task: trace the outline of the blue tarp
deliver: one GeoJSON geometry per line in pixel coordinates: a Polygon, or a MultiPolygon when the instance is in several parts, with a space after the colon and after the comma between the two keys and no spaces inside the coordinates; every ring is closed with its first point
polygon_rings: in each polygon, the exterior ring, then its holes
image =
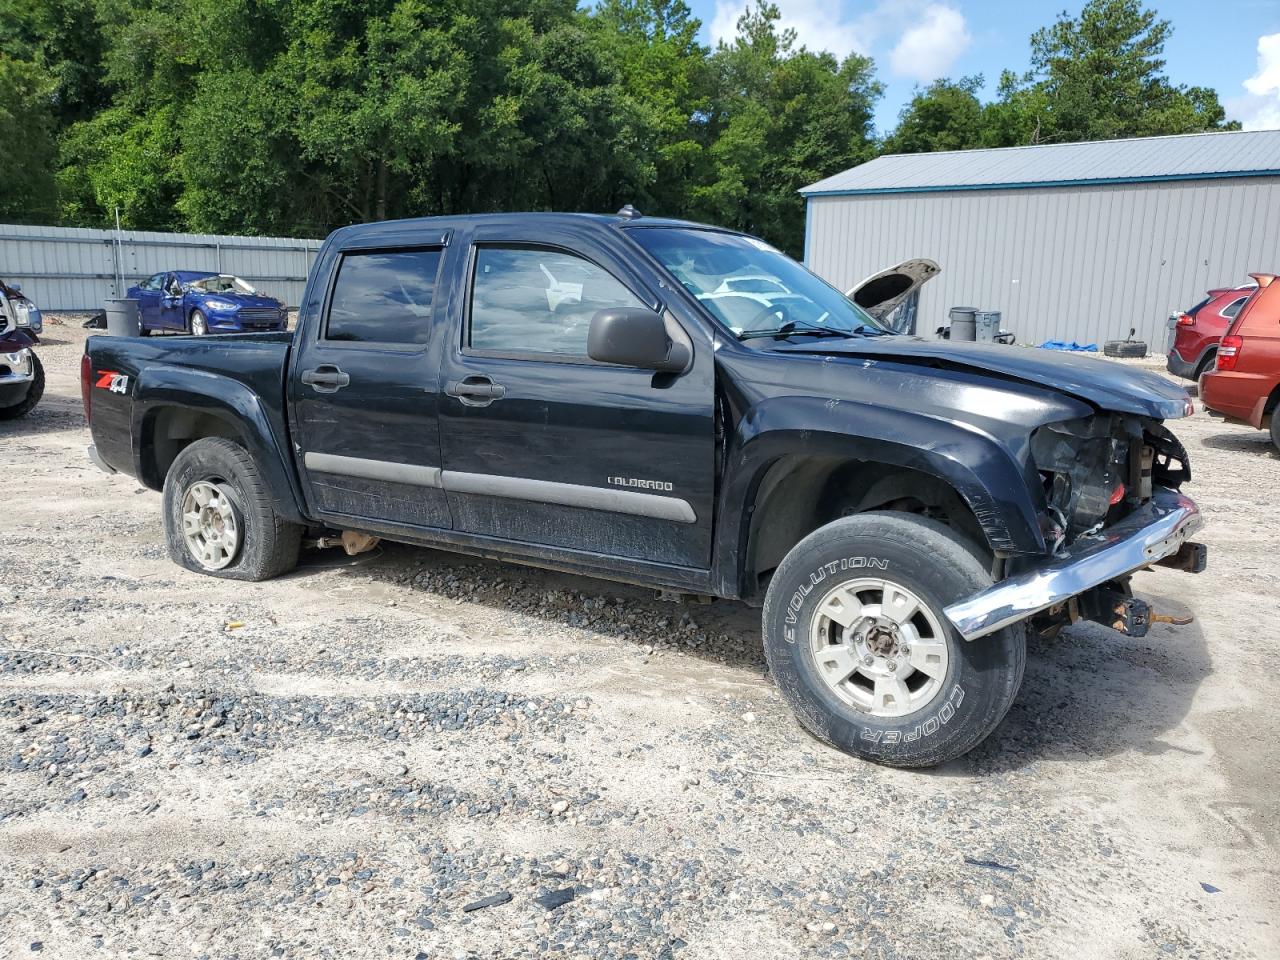
{"type": "Polygon", "coordinates": [[[1073,352],[1098,352],[1097,344],[1092,343],[1085,345],[1078,344],[1074,341],[1069,342],[1053,340],[1047,340],[1039,346],[1045,349],[1073,352]]]}

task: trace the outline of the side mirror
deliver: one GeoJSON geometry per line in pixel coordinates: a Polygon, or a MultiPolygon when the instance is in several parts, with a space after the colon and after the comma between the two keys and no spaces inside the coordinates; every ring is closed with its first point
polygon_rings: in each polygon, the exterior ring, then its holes
{"type": "Polygon", "coordinates": [[[16,294],[20,293],[22,289],[21,284],[17,283],[13,283],[8,286],[16,294]]]}
{"type": "Polygon", "coordinates": [[[620,307],[600,310],[593,315],[588,332],[588,356],[597,361],[674,373],[686,371],[692,358],[688,347],[673,341],[667,331],[666,323],[660,314],[644,308],[620,307]]]}

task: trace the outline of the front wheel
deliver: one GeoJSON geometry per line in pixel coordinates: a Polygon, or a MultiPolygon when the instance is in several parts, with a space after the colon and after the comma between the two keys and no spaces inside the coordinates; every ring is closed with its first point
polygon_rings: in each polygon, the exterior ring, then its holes
{"type": "Polygon", "coordinates": [[[812,533],[787,555],[769,585],[763,612],[765,651],[771,674],[800,721],[817,738],[850,754],[895,767],[933,766],[967,753],[995,729],[1015,699],[1025,665],[1025,628],[1019,624],[971,642],[965,641],[943,615],[944,606],[990,585],[991,577],[967,545],[946,526],[928,519],[894,513],[866,513],[838,520],[812,533]]]}
{"type": "Polygon", "coordinates": [[[31,412],[42,397],[45,387],[45,376],[42,364],[35,352],[31,350],[30,359],[33,377],[25,397],[18,403],[10,406],[0,407],[0,420],[11,420],[20,418],[31,412]]]}
{"type": "Polygon", "coordinates": [[[1280,451],[1280,408],[1272,413],[1270,425],[1270,435],[1274,446],[1280,451]]]}
{"type": "Polygon", "coordinates": [[[191,315],[189,323],[190,331],[191,335],[198,336],[202,336],[207,335],[209,331],[207,319],[201,310],[196,309],[191,315]]]}
{"type": "Polygon", "coordinates": [[[300,547],[301,527],[282,519],[272,510],[270,493],[252,456],[242,446],[223,438],[205,438],[193,442],[177,455],[166,476],[163,491],[164,522],[168,549],[172,560],[190,570],[222,578],[255,581],[270,579],[296,567],[300,547]]]}

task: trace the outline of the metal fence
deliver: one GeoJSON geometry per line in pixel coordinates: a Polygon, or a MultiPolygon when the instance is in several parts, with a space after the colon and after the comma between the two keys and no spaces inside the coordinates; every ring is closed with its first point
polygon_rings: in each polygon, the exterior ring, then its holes
{"type": "Polygon", "coordinates": [[[105,299],[124,295],[126,288],[155,273],[171,270],[201,270],[238,275],[262,291],[295,306],[300,302],[309,269],[321,245],[320,240],[104,230],[0,224],[0,279],[19,285],[43,311],[80,311],[100,308],[105,299]]]}

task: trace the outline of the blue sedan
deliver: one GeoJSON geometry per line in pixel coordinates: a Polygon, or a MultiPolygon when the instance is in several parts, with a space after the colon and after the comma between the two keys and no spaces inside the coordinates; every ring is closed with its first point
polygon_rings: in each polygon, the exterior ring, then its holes
{"type": "Polygon", "coordinates": [[[221,332],[279,331],[287,329],[288,313],[286,305],[278,299],[260,294],[250,284],[238,277],[204,271],[172,271],[156,274],[128,289],[127,297],[138,300],[142,335],[157,331],[180,331],[198,335],[221,332]]]}

